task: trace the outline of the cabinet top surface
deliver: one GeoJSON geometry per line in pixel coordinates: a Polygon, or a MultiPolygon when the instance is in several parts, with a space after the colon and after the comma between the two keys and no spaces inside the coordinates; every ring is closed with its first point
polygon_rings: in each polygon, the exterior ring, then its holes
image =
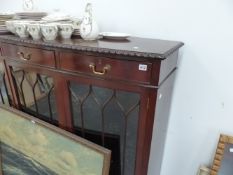
{"type": "Polygon", "coordinates": [[[163,40],[132,37],[126,40],[113,40],[101,39],[94,41],[86,41],[82,39],[77,38],[66,40],[45,41],[39,40],[41,41],[35,41],[30,38],[24,39],[18,37],[13,35],[0,35],[0,41],[7,42],[15,44],[20,43],[31,44],[42,47],[50,47],[64,49],[68,49],[80,51],[84,51],[108,54],[123,56],[137,57],[141,57],[151,59],[165,59],[169,55],[184,45],[182,42],[163,40]]]}

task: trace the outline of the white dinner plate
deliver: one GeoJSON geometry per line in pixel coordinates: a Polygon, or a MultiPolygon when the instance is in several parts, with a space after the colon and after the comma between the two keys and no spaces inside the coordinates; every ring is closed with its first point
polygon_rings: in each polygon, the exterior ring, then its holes
{"type": "Polygon", "coordinates": [[[17,12],[16,15],[21,16],[46,16],[47,14],[47,12],[17,12]]]}
{"type": "Polygon", "coordinates": [[[103,38],[110,39],[119,39],[117,40],[128,39],[126,38],[130,37],[130,35],[125,33],[110,32],[103,32],[98,35],[102,36],[103,38]]]}

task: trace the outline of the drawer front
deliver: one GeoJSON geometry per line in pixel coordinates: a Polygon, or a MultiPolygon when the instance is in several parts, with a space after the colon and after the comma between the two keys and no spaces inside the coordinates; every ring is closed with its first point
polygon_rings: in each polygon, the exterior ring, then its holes
{"type": "Polygon", "coordinates": [[[118,79],[123,80],[140,82],[149,83],[151,78],[151,74],[152,64],[147,62],[128,61],[112,59],[104,57],[98,57],[85,55],[62,52],[61,51],[59,61],[60,59],[60,69],[68,71],[70,71],[89,74],[92,75],[110,78],[118,79]]]}
{"type": "Polygon", "coordinates": [[[55,56],[54,51],[45,50],[41,49],[31,48],[29,47],[19,46],[8,44],[1,44],[2,50],[2,55],[9,58],[14,59],[20,60],[26,63],[29,63],[38,64],[50,67],[55,67],[55,56]]]}

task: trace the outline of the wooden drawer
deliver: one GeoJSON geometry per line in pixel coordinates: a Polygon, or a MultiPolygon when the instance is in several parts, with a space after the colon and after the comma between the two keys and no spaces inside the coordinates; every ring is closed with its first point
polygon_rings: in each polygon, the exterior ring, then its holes
{"type": "Polygon", "coordinates": [[[32,48],[28,47],[20,46],[8,44],[1,44],[2,50],[2,55],[8,58],[20,60],[24,62],[36,64],[38,64],[50,67],[55,67],[55,56],[54,51],[45,50],[41,49],[32,48]]]}
{"type": "Polygon", "coordinates": [[[85,55],[77,54],[66,52],[61,52],[59,57],[60,63],[60,69],[68,71],[72,71],[76,72],[89,74],[92,75],[105,77],[124,80],[142,82],[149,83],[151,78],[151,74],[152,64],[147,62],[128,61],[112,59],[104,57],[98,57],[85,55]]]}

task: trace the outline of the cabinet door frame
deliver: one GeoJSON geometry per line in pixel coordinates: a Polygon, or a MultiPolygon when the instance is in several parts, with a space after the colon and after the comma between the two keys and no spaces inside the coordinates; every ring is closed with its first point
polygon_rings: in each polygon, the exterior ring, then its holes
{"type": "MultiPolygon", "coordinates": [[[[157,92],[157,89],[144,87],[136,85],[131,83],[127,83],[122,81],[106,80],[100,77],[95,77],[74,75],[63,73],[61,78],[65,84],[61,85],[63,89],[63,91],[68,93],[68,85],[69,81],[71,81],[82,84],[88,85],[92,85],[104,88],[116,89],[117,90],[126,91],[140,94],[140,102],[139,117],[138,128],[137,139],[136,156],[135,171],[135,175],[147,174],[147,170],[148,166],[150,151],[150,146],[152,137],[152,133],[154,120],[154,115],[157,92]]],[[[70,100],[68,95],[65,96],[69,98],[65,100],[63,97],[64,107],[66,104],[66,113],[68,117],[66,121],[67,127],[68,125],[68,130],[73,131],[72,124],[72,117],[70,100]]]]}
{"type": "Polygon", "coordinates": [[[1,104],[8,106],[10,106],[10,104],[14,101],[10,98],[12,98],[12,96],[10,96],[9,91],[11,92],[11,88],[9,83],[8,81],[8,77],[7,70],[5,68],[5,60],[1,59],[1,56],[0,59],[0,66],[1,64],[0,68],[0,70],[1,68],[0,73],[2,77],[1,77],[3,81],[2,84],[3,82],[3,86],[0,85],[0,100],[1,104]],[[5,100],[4,98],[2,90],[3,90],[2,87],[5,89],[6,96],[5,100]]]}
{"type": "MultiPolygon", "coordinates": [[[[23,109],[21,104],[20,99],[18,92],[16,83],[15,82],[13,77],[12,76],[12,67],[19,68],[25,71],[36,73],[48,76],[51,77],[54,82],[56,78],[56,74],[52,71],[48,69],[40,67],[40,66],[29,65],[24,63],[19,62],[9,59],[6,60],[6,64],[5,66],[7,70],[9,79],[7,80],[9,81],[12,88],[11,89],[13,95],[14,93],[14,101],[12,106],[19,110],[21,110],[23,109]]],[[[57,104],[56,106],[57,112],[58,114],[61,113],[58,111],[57,104]]],[[[59,114],[58,116],[58,121],[60,116],[59,114]]],[[[54,85],[55,86],[55,82],[54,85]]],[[[55,87],[53,88],[55,89],[55,87]]],[[[60,110],[62,110],[61,108],[60,110]]]]}

